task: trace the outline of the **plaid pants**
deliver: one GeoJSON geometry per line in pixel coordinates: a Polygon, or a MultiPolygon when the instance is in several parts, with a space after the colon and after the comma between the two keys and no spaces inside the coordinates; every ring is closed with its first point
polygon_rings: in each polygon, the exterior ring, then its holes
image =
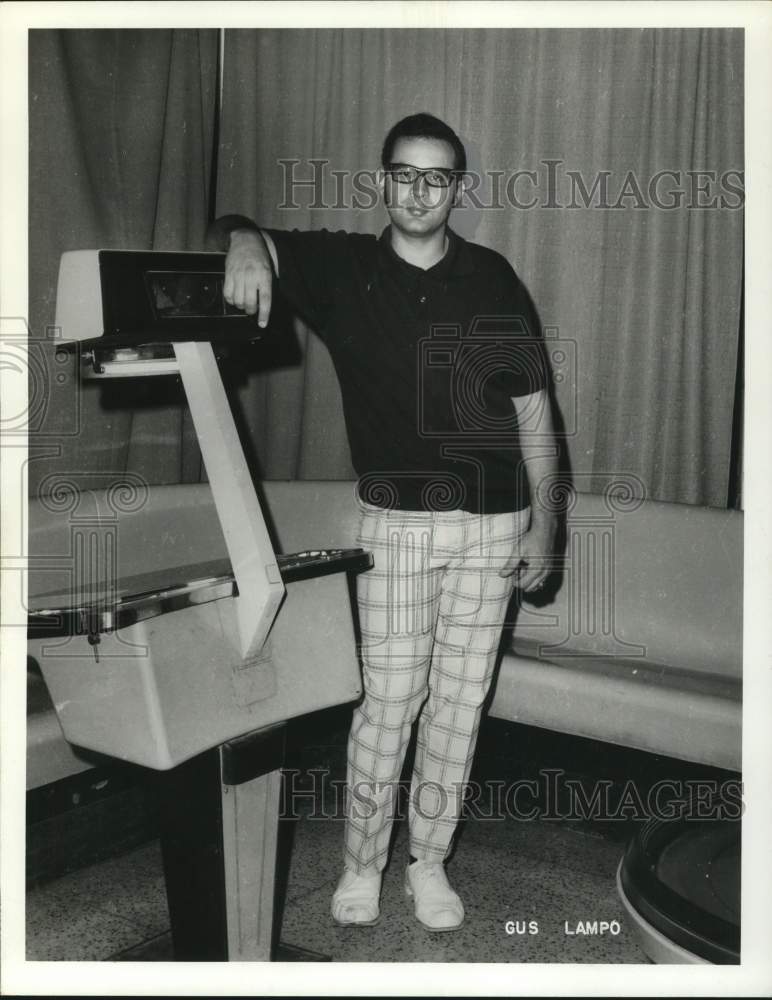
{"type": "Polygon", "coordinates": [[[355,711],[348,742],[347,799],[344,860],[346,868],[359,873],[381,871],[386,864],[400,774],[414,721],[420,712],[416,756],[409,797],[410,854],[419,859],[441,861],[446,857],[459,816],[475,749],[482,705],[489,688],[514,577],[500,577],[498,571],[513,554],[529,524],[530,510],[481,516],[458,510],[442,512],[385,511],[360,502],[362,513],[358,544],[374,553],[374,568],[358,576],[358,600],[362,642],[364,700],[355,711]]]}

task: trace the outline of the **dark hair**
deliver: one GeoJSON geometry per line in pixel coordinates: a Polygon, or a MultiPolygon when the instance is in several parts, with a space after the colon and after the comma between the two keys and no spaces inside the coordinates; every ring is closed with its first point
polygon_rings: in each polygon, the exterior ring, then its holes
{"type": "Polygon", "coordinates": [[[418,113],[401,119],[391,128],[384,141],[381,157],[382,166],[387,167],[392,161],[393,151],[397,141],[403,138],[428,138],[441,140],[447,143],[453,148],[455,161],[454,169],[461,172],[466,171],[466,152],[463,144],[451,127],[441,120],[428,113],[418,113]]]}

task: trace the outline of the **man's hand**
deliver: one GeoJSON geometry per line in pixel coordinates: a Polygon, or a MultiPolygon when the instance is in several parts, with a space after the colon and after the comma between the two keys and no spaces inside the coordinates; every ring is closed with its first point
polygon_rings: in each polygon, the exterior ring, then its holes
{"type": "Polygon", "coordinates": [[[509,561],[499,572],[500,577],[516,574],[516,587],[526,592],[538,590],[545,582],[552,568],[551,560],[554,550],[557,522],[554,515],[534,512],[529,530],[521,539],[518,549],[509,561]]]}
{"type": "Polygon", "coordinates": [[[251,315],[258,314],[258,323],[261,328],[267,325],[271,308],[273,275],[269,250],[261,233],[256,230],[240,229],[232,232],[230,236],[230,244],[225,263],[224,297],[227,302],[251,315]]]}

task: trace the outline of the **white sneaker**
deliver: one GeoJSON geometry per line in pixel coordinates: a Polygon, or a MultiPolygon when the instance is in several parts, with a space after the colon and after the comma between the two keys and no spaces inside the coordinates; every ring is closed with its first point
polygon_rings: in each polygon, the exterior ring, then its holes
{"type": "Polygon", "coordinates": [[[345,869],[332,898],[331,910],[334,921],[340,925],[373,926],[380,920],[379,900],[382,878],[381,873],[370,875],[360,875],[345,869]]]}
{"type": "Polygon", "coordinates": [[[449,931],[457,929],[462,925],[465,916],[462,902],[448,882],[443,864],[419,860],[407,866],[405,880],[405,890],[408,897],[413,897],[415,901],[415,913],[417,920],[429,929],[435,931],[449,931]]]}

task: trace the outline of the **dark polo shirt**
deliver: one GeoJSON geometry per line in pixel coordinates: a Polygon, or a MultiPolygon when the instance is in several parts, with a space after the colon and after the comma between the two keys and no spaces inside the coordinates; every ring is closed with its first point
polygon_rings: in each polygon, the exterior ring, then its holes
{"type": "Polygon", "coordinates": [[[449,247],[443,259],[427,270],[411,265],[393,252],[389,226],[380,237],[342,232],[267,230],[277,247],[280,292],[326,343],[340,382],[347,431],[361,499],[376,506],[412,510],[464,510],[481,514],[522,510],[530,501],[518,443],[517,422],[512,398],[545,388],[549,374],[535,311],[525,288],[503,256],[449,232],[449,247]]]}

